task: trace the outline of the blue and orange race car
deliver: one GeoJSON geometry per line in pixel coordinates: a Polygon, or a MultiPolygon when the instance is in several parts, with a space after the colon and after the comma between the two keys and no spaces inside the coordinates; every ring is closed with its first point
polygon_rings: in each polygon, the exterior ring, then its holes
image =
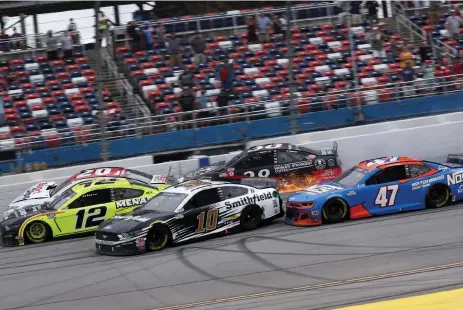
{"type": "Polygon", "coordinates": [[[463,166],[437,163],[405,157],[384,157],[363,161],[343,173],[339,178],[332,182],[325,182],[291,194],[288,198],[285,220],[287,224],[299,226],[309,226],[340,222],[347,219],[356,219],[421,209],[443,207],[448,203],[463,199],[463,166]]]}

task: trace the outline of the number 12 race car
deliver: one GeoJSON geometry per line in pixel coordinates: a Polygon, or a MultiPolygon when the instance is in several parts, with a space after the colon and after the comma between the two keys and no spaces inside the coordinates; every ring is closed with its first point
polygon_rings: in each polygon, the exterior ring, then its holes
{"type": "Polygon", "coordinates": [[[92,232],[105,220],[117,215],[129,213],[149,200],[171,184],[176,184],[176,179],[160,176],[153,176],[134,170],[122,168],[109,167],[85,170],[75,175],[56,187],[47,183],[41,183],[25,193],[13,203],[4,215],[4,220],[0,222],[0,244],[10,246],[44,242],[54,238],[72,236],[92,232]]]}
{"type": "Polygon", "coordinates": [[[131,214],[123,216],[116,216],[102,224],[98,229],[95,236],[96,247],[97,253],[112,255],[126,255],[142,253],[148,250],[159,251],[171,243],[177,243],[224,232],[238,226],[246,230],[255,229],[261,221],[282,217],[284,213],[280,196],[275,189],[276,181],[269,179],[242,180],[242,184],[236,184],[206,180],[191,180],[169,188],[156,196],[143,206],[131,214]]]}
{"type": "Polygon", "coordinates": [[[334,182],[327,182],[309,187],[289,196],[286,212],[285,222],[290,225],[303,226],[321,225],[323,222],[332,223],[340,222],[346,219],[356,219],[428,208],[441,208],[451,201],[463,200],[463,166],[451,167],[447,165],[404,157],[384,157],[361,162],[347,171],[334,182]]]}
{"type": "Polygon", "coordinates": [[[207,177],[212,180],[227,181],[239,180],[245,178],[261,177],[265,178],[269,177],[278,180],[278,192],[283,193],[291,192],[325,181],[332,181],[341,174],[341,165],[337,153],[337,145],[335,142],[332,149],[314,150],[286,143],[280,143],[276,144],[271,144],[255,146],[250,148],[236,156],[227,162],[223,161],[188,172],[184,177],[183,181],[207,177]]]}

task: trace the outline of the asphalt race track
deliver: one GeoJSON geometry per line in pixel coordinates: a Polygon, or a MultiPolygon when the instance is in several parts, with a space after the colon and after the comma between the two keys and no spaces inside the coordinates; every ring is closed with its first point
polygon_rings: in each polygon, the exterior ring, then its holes
{"type": "Polygon", "coordinates": [[[133,257],[118,257],[100,256],[94,253],[93,238],[81,238],[15,248],[0,248],[0,309],[85,310],[219,309],[330,309],[387,298],[455,288],[463,284],[463,205],[455,205],[438,210],[429,210],[308,228],[289,227],[280,221],[251,232],[233,234],[175,247],[159,252],[133,257]]]}

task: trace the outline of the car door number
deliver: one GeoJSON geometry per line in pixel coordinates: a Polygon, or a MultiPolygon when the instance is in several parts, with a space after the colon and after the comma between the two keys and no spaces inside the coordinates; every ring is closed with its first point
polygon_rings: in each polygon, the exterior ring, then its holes
{"type": "Polygon", "coordinates": [[[397,185],[394,185],[384,186],[380,188],[378,193],[376,197],[375,203],[376,205],[380,205],[382,207],[390,206],[394,206],[396,197],[398,191],[399,185],[395,184],[397,185]],[[388,198],[388,194],[389,190],[391,192],[389,197],[388,198]]]}
{"type": "Polygon", "coordinates": [[[218,213],[219,215],[218,209],[212,209],[207,211],[207,215],[206,216],[206,212],[202,212],[197,216],[198,222],[198,226],[196,232],[197,233],[202,233],[206,231],[211,231],[217,228],[218,220],[218,213]]]}
{"type": "Polygon", "coordinates": [[[249,149],[248,148],[248,152],[253,152],[258,151],[263,149],[268,150],[273,149],[277,149],[282,147],[282,144],[268,144],[270,145],[262,146],[263,145],[253,147],[249,149]]]}
{"type": "Polygon", "coordinates": [[[107,213],[107,207],[105,206],[98,206],[100,207],[95,207],[87,209],[84,208],[80,210],[76,213],[76,221],[75,230],[81,229],[84,228],[89,228],[97,226],[104,222],[106,213],[107,213]],[[82,227],[86,213],[87,213],[87,216],[84,227],[82,227]]]}
{"type": "MultiPolygon", "coordinates": [[[[259,171],[257,175],[259,176],[257,177],[263,177],[261,178],[269,177],[270,175],[270,170],[268,169],[263,169],[259,171]]],[[[255,172],[251,171],[248,171],[243,174],[251,178],[255,177],[255,172]]]]}

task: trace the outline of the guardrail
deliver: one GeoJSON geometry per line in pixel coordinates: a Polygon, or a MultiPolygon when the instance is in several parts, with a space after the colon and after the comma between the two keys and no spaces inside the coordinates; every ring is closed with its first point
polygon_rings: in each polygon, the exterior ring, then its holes
{"type": "MultiPolygon", "coordinates": [[[[183,131],[190,129],[196,130],[203,127],[209,127],[213,130],[213,126],[243,122],[251,126],[251,121],[288,116],[297,119],[303,114],[311,114],[318,113],[322,115],[324,111],[335,111],[343,109],[348,109],[352,115],[353,123],[356,118],[362,122],[362,111],[367,107],[383,102],[400,102],[408,99],[460,92],[463,90],[463,75],[452,75],[444,78],[424,79],[418,79],[413,82],[399,82],[380,85],[361,85],[358,90],[351,89],[323,92],[309,96],[304,96],[300,93],[295,93],[296,113],[292,114],[289,102],[289,94],[285,95],[279,100],[271,100],[220,107],[215,107],[187,112],[182,112],[129,119],[121,123],[115,120],[105,120],[107,131],[106,136],[108,140],[129,137],[172,132],[174,140],[176,135],[181,135],[183,131]]],[[[70,128],[69,132],[75,132],[77,145],[84,145],[101,140],[100,124],[70,128]]],[[[25,139],[24,143],[16,144],[16,149],[23,152],[45,148],[45,141],[37,142],[29,142],[25,139]]],[[[48,137],[46,141],[61,141],[63,146],[69,145],[61,138],[48,137]]],[[[44,130],[42,136],[56,135],[56,130],[44,130]]],[[[400,118],[402,115],[393,115],[392,118],[400,118]]],[[[440,112],[450,112],[445,109],[440,112]]],[[[0,150],[2,144],[0,140],[0,150]]]]}

